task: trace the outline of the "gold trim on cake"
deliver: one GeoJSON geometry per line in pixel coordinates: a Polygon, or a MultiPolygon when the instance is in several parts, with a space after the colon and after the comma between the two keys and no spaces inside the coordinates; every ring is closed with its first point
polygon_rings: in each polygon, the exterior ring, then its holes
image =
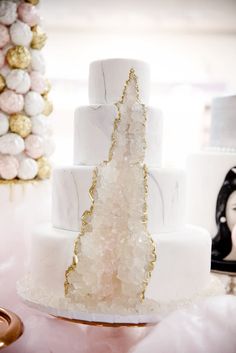
{"type": "Polygon", "coordinates": [[[89,222],[88,220],[92,215],[94,207],[94,192],[96,187],[98,170],[96,167],[93,172],[92,184],[89,190],[89,194],[92,202],[91,205],[90,209],[85,211],[82,216],[81,219],[81,230],[78,237],[76,239],[74,245],[74,252],[73,256],[72,263],[68,268],[65,273],[66,281],[65,279],[64,285],[65,293],[67,296],[69,288],[70,284],[69,285],[68,277],[71,272],[75,270],[78,260],[78,255],[79,243],[80,237],[84,235],[87,229],[89,222]]]}

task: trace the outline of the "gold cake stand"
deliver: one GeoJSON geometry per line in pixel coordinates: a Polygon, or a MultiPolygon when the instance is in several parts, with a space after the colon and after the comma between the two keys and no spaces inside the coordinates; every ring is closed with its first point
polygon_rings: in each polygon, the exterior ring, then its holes
{"type": "Polygon", "coordinates": [[[114,323],[104,322],[94,321],[90,321],[75,319],[71,319],[63,317],[51,315],[52,316],[58,319],[69,322],[73,323],[86,325],[91,326],[111,327],[143,327],[154,326],[158,324],[158,321],[157,323],[151,322],[153,323],[121,323],[114,323]]]}
{"type": "Polygon", "coordinates": [[[10,311],[6,310],[7,309],[0,308],[0,349],[4,348],[4,347],[8,346],[17,340],[22,334],[24,329],[23,324],[19,317],[15,314],[10,311]]]}

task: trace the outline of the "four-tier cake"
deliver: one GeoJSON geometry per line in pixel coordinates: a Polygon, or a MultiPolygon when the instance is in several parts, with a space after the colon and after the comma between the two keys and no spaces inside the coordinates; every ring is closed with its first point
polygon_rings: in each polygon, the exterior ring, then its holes
{"type": "Polygon", "coordinates": [[[149,65],[141,61],[124,59],[110,59],[91,63],[89,77],[89,97],[90,105],[77,108],[75,113],[74,136],[74,165],[54,169],[53,185],[52,224],[42,224],[37,227],[32,235],[29,273],[26,286],[29,291],[23,295],[38,303],[51,306],[61,305],[64,299],[83,310],[106,313],[137,312],[144,299],[161,304],[185,302],[208,295],[213,292],[213,281],[210,270],[211,239],[209,233],[202,228],[185,224],[185,176],[183,171],[161,167],[162,127],[162,115],[158,109],[148,106],[150,81],[149,65]]]}

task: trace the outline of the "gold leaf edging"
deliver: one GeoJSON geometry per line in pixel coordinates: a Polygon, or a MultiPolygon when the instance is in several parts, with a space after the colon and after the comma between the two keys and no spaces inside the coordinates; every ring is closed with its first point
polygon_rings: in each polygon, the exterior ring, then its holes
{"type": "Polygon", "coordinates": [[[65,295],[67,295],[69,290],[70,285],[69,280],[68,278],[70,273],[74,271],[78,262],[78,256],[80,237],[85,234],[87,225],[89,224],[88,219],[92,216],[94,207],[94,201],[95,203],[94,197],[94,193],[97,184],[98,168],[95,168],[93,172],[92,183],[92,184],[89,190],[89,194],[91,199],[91,204],[90,209],[85,211],[82,216],[81,219],[81,230],[78,236],[75,241],[74,246],[74,252],[73,256],[72,263],[68,268],[65,273],[65,278],[64,287],[65,295]]]}

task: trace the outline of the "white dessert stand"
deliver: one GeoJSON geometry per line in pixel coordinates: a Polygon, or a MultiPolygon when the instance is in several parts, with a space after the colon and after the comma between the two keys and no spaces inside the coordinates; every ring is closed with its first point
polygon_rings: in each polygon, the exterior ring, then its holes
{"type": "Polygon", "coordinates": [[[92,312],[86,311],[82,309],[76,304],[71,303],[65,298],[56,298],[40,290],[31,290],[28,284],[27,276],[17,283],[17,290],[20,297],[24,303],[28,306],[58,318],[72,322],[90,325],[107,326],[117,327],[122,326],[145,326],[157,324],[162,318],[160,314],[158,314],[156,309],[157,303],[153,301],[145,300],[145,304],[139,308],[143,311],[140,313],[133,312],[128,314],[124,314],[92,312]]]}
{"type": "Polygon", "coordinates": [[[38,303],[32,301],[21,296],[21,298],[25,304],[35,309],[39,310],[57,318],[75,323],[84,324],[94,326],[101,326],[116,327],[127,326],[125,327],[134,326],[140,326],[138,327],[146,326],[155,325],[162,319],[155,314],[143,314],[145,315],[137,314],[128,315],[110,314],[92,313],[84,312],[76,310],[70,310],[57,308],[48,306],[38,303]]]}
{"type": "Polygon", "coordinates": [[[193,298],[169,303],[158,303],[154,301],[146,299],[139,309],[139,312],[135,312],[124,314],[93,312],[89,312],[82,309],[76,304],[71,303],[65,298],[55,298],[53,294],[49,294],[39,288],[33,288],[28,277],[27,276],[18,282],[17,287],[18,294],[26,305],[46,313],[55,317],[61,319],[76,323],[92,325],[116,327],[123,326],[146,326],[158,324],[162,319],[175,310],[188,307],[189,306],[212,296],[220,295],[225,293],[222,282],[215,276],[211,274],[211,279],[207,288],[193,298]]]}

